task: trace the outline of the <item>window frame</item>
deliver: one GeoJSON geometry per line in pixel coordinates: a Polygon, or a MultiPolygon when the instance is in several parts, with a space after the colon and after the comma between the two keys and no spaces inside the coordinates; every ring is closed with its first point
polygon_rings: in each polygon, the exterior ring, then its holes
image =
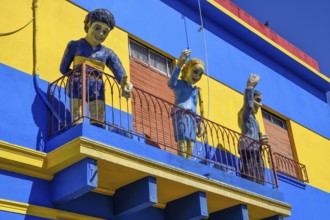
{"type": "Polygon", "coordinates": [[[288,128],[286,120],[283,119],[268,111],[262,108],[261,110],[262,114],[262,118],[271,122],[271,123],[276,125],[288,131],[288,128]],[[280,122],[280,124],[275,122],[276,121],[280,122]],[[269,117],[265,117],[266,114],[269,117]]]}
{"type": "Polygon", "coordinates": [[[173,69],[173,60],[166,56],[137,41],[131,38],[129,38],[129,54],[130,58],[133,58],[138,60],[144,63],[149,67],[155,70],[168,77],[170,77],[172,73],[173,69]],[[134,44],[140,47],[147,49],[147,64],[145,61],[140,59],[132,54],[132,50],[133,52],[131,45],[134,44]],[[151,64],[151,54],[152,52],[153,56],[158,56],[165,59],[165,62],[166,72],[156,67],[151,64]]]}

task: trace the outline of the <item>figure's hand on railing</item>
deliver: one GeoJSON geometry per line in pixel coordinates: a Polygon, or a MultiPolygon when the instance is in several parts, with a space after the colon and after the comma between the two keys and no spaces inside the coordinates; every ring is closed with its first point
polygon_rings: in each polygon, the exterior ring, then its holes
{"type": "Polygon", "coordinates": [[[126,98],[130,98],[132,90],[133,90],[133,86],[127,79],[127,75],[123,76],[123,77],[120,83],[121,85],[122,92],[122,96],[126,98]]]}
{"type": "Polygon", "coordinates": [[[261,134],[260,132],[259,136],[260,138],[260,142],[263,144],[268,144],[269,140],[268,136],[266,135],[268,134],[261,134]]]}

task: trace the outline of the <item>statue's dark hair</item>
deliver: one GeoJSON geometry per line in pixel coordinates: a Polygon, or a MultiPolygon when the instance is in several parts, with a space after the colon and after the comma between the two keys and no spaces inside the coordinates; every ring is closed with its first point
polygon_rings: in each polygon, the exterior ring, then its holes
{"type": "Polygon", "coordinates": [[[87,34],[89,26],[89,24],[91,25],[92,23],[97,22],[101,22],[107,24],[110,28],[111,31],[114,28],[115,24],[115,20],[113,15],[109,10],[105,9],[96,9],[96,10],[89,12],[86,16],[84,22],[84,29],[87,34]]]}
{"type": "Polygon", "coordinates": [[[260,91],[256,90],[254,90],[254,92],[253,96],[262,95],[262,93],[260,91]]]}

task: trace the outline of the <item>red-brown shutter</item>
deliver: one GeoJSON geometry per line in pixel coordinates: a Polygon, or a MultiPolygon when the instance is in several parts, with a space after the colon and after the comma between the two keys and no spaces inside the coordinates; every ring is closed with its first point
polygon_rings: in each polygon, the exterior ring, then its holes
{"type": "Polygon", "coordinates": [[[132,104],[134,128],[137,132],[142,133],[146,136],[148,145],[149,144],[159,148],[164,149],[171,152],[176,153],[176,143],[174,139],[173,132],[172,120],[170,116],[171,106],[166,102],[174,103],[175,100],[173,91],[167,86],[168,76],[150,67],[146,64],[131,57],[130,62],[131,81],[135,88],[138,88],[143,90],[150,94],[149,95],[142,94],[135,91],[132,104]],[[156,100],[152,95],[161,98],[156,100]]]}
{"type": "Polygon", "coordinates": [[[287,130],[273,123],[268,120],[264,119],[264,123],[266,134],[268,135],[269,139],[269,143],[271,147],[273,152],[276,152],[280,154],[293,160],[294,160],[294,155],[293,157],[292,149],[289,137],[288,132],[287,130]]]}

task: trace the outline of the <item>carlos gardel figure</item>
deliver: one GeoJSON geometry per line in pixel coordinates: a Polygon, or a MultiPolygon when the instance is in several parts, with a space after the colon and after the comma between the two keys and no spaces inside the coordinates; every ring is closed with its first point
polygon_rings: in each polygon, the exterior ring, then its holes
{"type": "Polygon", "coordinates": [[[117,82],[121,85],[122,91],[122,96],[129,98],[132,90],[132,85],[129,81],[128,83],[126,74],[121,62],[115,53],[110,49],[102,45],[109,33],[115,27],[115,21],[112,13],[105,9],[97,9],[88,13],[86,17],[85,16],[84,29],[87,34],[85,37],[75,41],[70,41],[67,46],[60,66],[60,71],[63,75],[70,71],[70,66],[73,62],[74,75],[72,81],[69,82],[70,91],[72,120],[79,124],[82,121],[75,121],[80,118],[82,114],[82,107],[84,102],[88,100],[89,107],[90,117],[97,120],[91,120],[91,123],[95,123],[104,122],[105,118],[104,108],[105,106],[104,86],[100,72],[104,70],[105,65],[112,71],[117,82]],[[81,64],[86,63],[94,68],[95,70],[91,72],[91,68],[87,67],[88,80],[86,82],[86,93],[87,100],[82,100],[82,87],[81,64]]]}
{"type": "Polygon", "coordinates": [[[204,72],[204,64],[201,60],[196,58],[192,59],[187,62],[186,61],[189,56],[191,52],[190,50],[184,50],[181,54],[176,66],[168,82],[168,86],[174,91],[175,97],[175,104],[183,109],[173,108],[171,115],[174,128],[175,135],[175,139],[178,143],[178,154],[183,157],[190,159],[192,154],[196,137],[196,133],[195,129],[197,128],[197,136],[201,136],[204,130],[201,118],[198,116],[196,116],[197,111],[196,110],[200,94],[199,93],[199,88],[193,85],[200,80],[204,72]],[[178,79],[180,73],[181,71],[181,80],[178,79]]]}
{"type": "Polygon", "coordinates": [[[240,112],[239,116],[239,120],[240,126],[242,130],[242,134],[248,138],[241,137],[239,141],[239,151],[241,159],[242,165],[242,177],[261,184],[264,182],[264,162],[262,156],[262,144],[268,144],[268,139],[267,135],[261,133],[258,122],[255,116],[257,114],[258,110],[262,104],[262,95],[259,91],[255,90],[255,86],[259,83],[260,77],[256,74],[251,74],[248,79],[246,88],[244,94],[244,103],[243,107],[240,112]]]}

